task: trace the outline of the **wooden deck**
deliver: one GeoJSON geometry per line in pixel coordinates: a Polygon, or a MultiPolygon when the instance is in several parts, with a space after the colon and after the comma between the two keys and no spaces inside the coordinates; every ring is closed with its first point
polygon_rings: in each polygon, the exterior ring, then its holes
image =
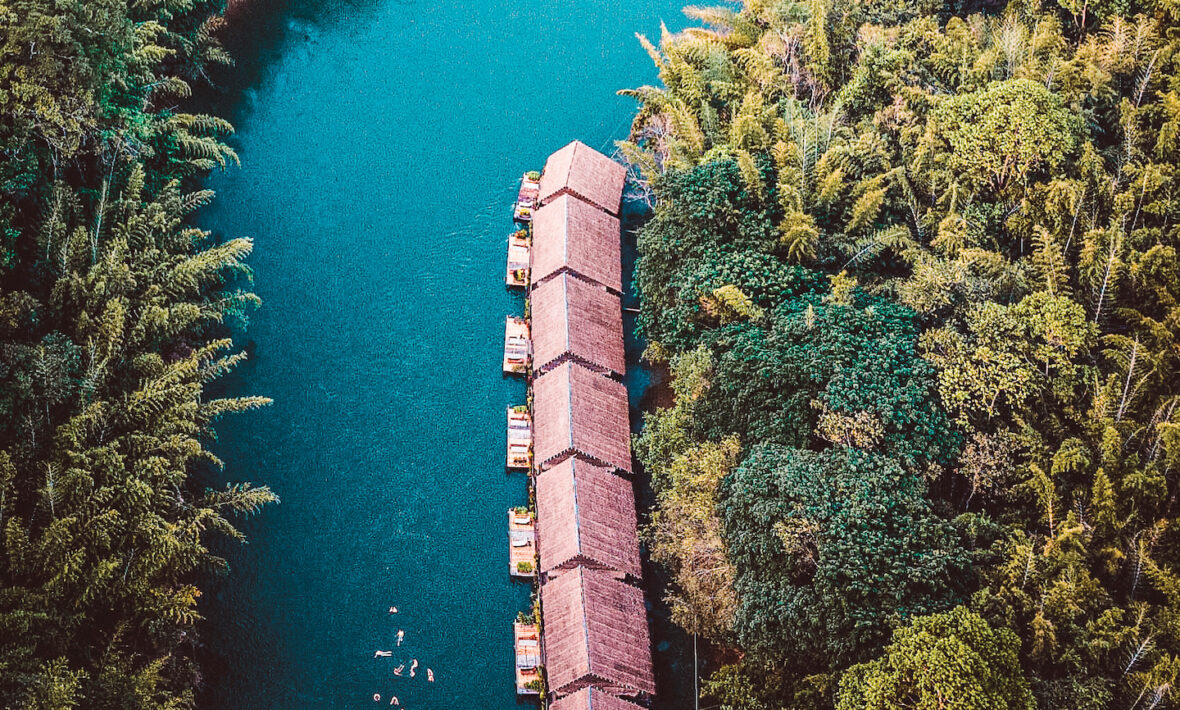
{"type": "Polygon", "coordinates": [[[503,367],[504,374],[527,374],[528,368],[531,362],[531,345],[528,322],[522,318],[507,316],[506,321],[503,367]]]}
{"type": "Polygon", "coordinates": [[[518,695],[540,695],[539,686],[541,682],[541,673],[540,634],[538,625],[515,622],[514,627],[514,639],[516,663],[516,686],[518,695]]]}
{"type": "Polygon", "coordinates": [[[530,172],[522,175],[518,196],[513,211],[513,217],[515,221],[526,223],[531,221],[533,212],[536,208],[540,189],[540,174],[536,172],[530,172]]]}
{"type": "Polygon", "coordinates": [[[525,288],[528,284],[530,261],[530,237],[527,229],[520,229],[509,236],[506,270],[506,286],[511,287],[525,288]]]}
{"type": "Polygon", "coordinates": [[[522,513],[515,509],[508,509],[508,534],[510,546],[509,572],[513,577],[532,578],[536,577],[538,565],[536,549],[535,521],[531,512],[526,511],[522,513]]]}
{"type": "Polygon", "coordinates": [[[532,423],[531,416],[524,405],[507,408],[506,467],[512,469],[530,469],[532,461],[532,423]]]}

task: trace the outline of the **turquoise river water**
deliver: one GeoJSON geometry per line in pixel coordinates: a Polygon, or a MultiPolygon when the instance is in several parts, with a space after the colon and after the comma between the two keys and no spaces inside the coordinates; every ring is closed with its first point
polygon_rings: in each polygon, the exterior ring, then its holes
{"type": "Polygon", "coordinates": [[[243,0],[232,9],[226,39],[239,64],[215,75],[214,107],[238,127],[232,142],[243,164],[209,180],[219,197],[198,216],[199,225],[226,236],[253,236],[255,289],[264,302],[242,339],[252,357],[226,385],[231,392],[273,397],[273,407],[224,422],[214,449],[227,463],[226,478],[270,484],[283,501],[244,523],[250,544],[226,547],[233,573],[211,585],[204,601],[202,707],[220,709],[385,707],[394,694],[408,708],[515,708],[511,619],[529,604],[529,588],[507,576],[506,508],[527,502],[525,477],[503,471],[504,408],[525,398],[524,383],[499,373],[504,315],[522,311],[522,296],[505,291],[502,275],[517,177],[574,137],[609,152],[612,140],[624,136],[635,105],[615,90],[655,81],[655,71],[633,34],[658,36],[660,20],[681,26],[680,0],[551,0],[521,3],[487,0],[430,3],[411,0],[243,0]],[[422,663],[415,679],[393,677],[392,667],[415,657],[422,663]],[[394,649],[394,657],[374,659],[376,649],[394,649]],[[425,683],[424,667],[433,668],[437,681],[425,683]]]}

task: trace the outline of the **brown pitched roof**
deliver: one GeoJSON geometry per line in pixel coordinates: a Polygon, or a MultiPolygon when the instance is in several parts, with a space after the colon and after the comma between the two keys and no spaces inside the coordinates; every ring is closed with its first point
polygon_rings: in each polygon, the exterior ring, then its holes
{"type": "Polygon", "coordinates": [[[606,573],[580,567],[575,570],[549,580],[541,589],[544,658],[549,688],[561,697],[591,685],[620,696],[655,692],[648,628],[642,592],[636,588],[614,579],[606,573]]]}
{"type": "Polygon", "coordinates": [[[622,318],[620,298],[598,285],[588,283],[567,274],[561,274],[533,289],[531,297],[534,372],[543,372],[559,363],[563,359],[572,358],[597,371],[621,375],[625,373],[622,318]]]}
{"type": "Polygon", "coordinates": [[[641,574],[634,492],[630,481],[614,474],[609,469],[571,457],[539,475],[536,482],[536,491],[538,518],[536,528],[541,572],[548,572],[561,567],[569,568],[578,564],[613,570],[639,578],[641,574]]]}
{"type": "Polygon", "coordinates": [[[622,194],[627,172],[625,167],[579,141],[573,141],[550,156],[547,161],[540,182],[540,202],[543,206],[559,194],[570,194],[615,215],[619,214],[622,194]]]}
{"type": "Polygon", "coordinates": [[[534,459],[540,469],[544,470],[572,455],[580,455],[630,473],[631,465],[628,403],[626,390],[621,383],[567,361],[534,379],[534,459]]]}
{"type": "Polygon", "coordinates": [[[587,688],[557,700],[549,704],[550,710],[642,710],[642,706],[636,704],[593,688],[587,688]]]}
{"type": "Polygon", "coordinates": [[[569,271],[587,280],[597,282],[617,292],[622,292],[620,224],[617,219],[577,199],[562,195],[537,210],[533,215],[532,284],[535,286],[562,271],[569,271]]]}

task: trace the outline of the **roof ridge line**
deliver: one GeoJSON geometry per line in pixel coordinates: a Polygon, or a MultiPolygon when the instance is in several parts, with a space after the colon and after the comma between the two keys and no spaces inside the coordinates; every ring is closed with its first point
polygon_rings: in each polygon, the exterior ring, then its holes
{"type": "Polygon", "coordinates": [[[588,604],[586,597],[586,585],[585,568],[581,566],[577,567],[580,582],[579,586],[579,590],[581,598],[582,620],[583,630],[585,645],[587,674],[591,675],[595,674],[594,668],[591,667],[591,655],[588,604]]]}
{"type": "Polygon", "coordinates": [[[569,448],[572,456],[578,450],[575,438],[574,426],[573,385],[573,376],[572,365],[568,360],[559,367],[567,367],[567,373],[566,377],[567,385],[567,413],[569,421],[569,448]]]}
{"type": "Polygon", "coordinates": [[[570,196],[567,188],[563,205],[563,226],[562,230],[563,260],[563,268],[567,268],[570,260],[569,253],[570,213],[570,196]]]}
{"type": "Polygon", "coordinates": [[[570,160],[567,169],[564,181],[564,185],[568,188],[570,181],[570,176],[572,175],[574,163],[580,142],[579,140],[575,139],[571,143],[572,147],[570,160]]]}
{"type": "Polygon", "coordinates": [[[578,480],[576,470],[577,457],[571,457],[570,475],[572,483],[573,494],[572,497],[574,509],[573,514],[575,530],[576,548],[577,551],[575,556],[583,555],[583,549],[580,520],[578,498],[578,480]]]}
{"type": "Polygon", "coordinates": [[[567,272],[561,274],[562,281],[563,303],[565,319],[565,353],[572,355],[571,333],[570,310],[570,301],[571,301],[568,282],[569,274],[567,272]]]}

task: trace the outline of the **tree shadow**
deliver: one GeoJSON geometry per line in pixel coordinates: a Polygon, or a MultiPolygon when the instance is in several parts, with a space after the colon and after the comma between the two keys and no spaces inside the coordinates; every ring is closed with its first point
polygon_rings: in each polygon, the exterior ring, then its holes
{"type": "Polygon", "coordinates": [[[225,13],[225,25],[218,30],[217,36],[234,61],[233,65],[210,68],[207,83],[195,86],[190,102],[195,112],[215,114],[238,125],[249,108],[248,102],[243,100],[246,92],[258,86],[268,68],[294,46],[315,42],[320,35],[337,27],[343,22],[363,23],[384,4],[413,5],[418,0],[230,0],[225,13]]]}

